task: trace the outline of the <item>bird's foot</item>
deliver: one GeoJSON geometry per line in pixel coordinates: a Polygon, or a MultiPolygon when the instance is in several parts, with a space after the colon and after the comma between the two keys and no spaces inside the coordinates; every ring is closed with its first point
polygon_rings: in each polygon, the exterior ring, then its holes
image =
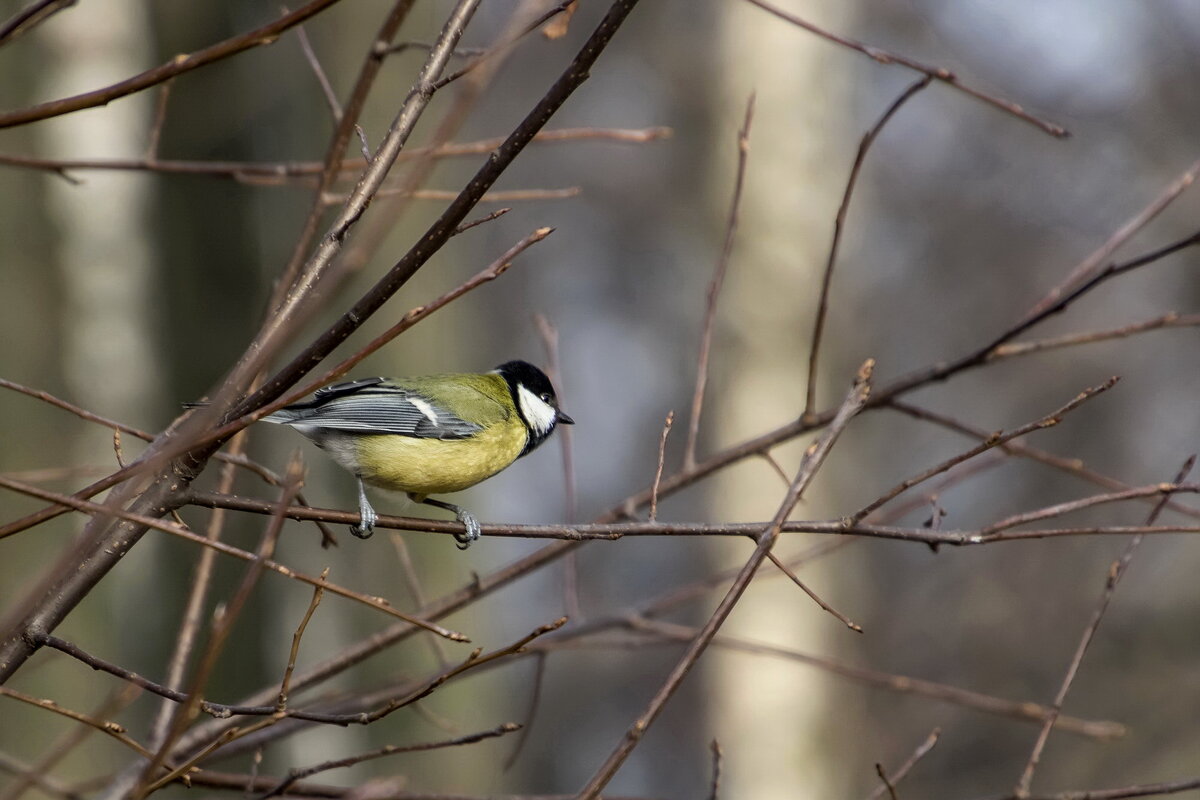
{"type": "Polygon", "coordinates": [[[454,537],[457,543],[458,549],[463,550],[467,549],[471,544],[480,538],[481,534],[481,526],[477,519],[471,514],[463,509],[459,508],[456,512],[456,518],[465,526],[466,530],[464,533],[455,533],[454,537]]]}
{"type": "Polygon", "coordinates": [[[350,526],[349,530],[352,535],[361,539],[366,539],[372,536],[374,527],[377,520],[377,515],[373,508],[365,500],[365,495],[362,495],[360,505],[360,520],[358,524],[350,526]]]}

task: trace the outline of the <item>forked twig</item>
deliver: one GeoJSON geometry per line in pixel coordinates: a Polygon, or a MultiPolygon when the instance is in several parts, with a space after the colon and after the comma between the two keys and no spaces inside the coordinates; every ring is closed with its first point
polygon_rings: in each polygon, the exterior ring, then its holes
{"type": "Polygon", "coordinates": [[[903,779],[908,773],[925,755],[929,753],[938,742],[941,732],[939,728],[935,728],[926,739],[912,754],[892,776],[890,781],[885,777],[881,764],[876,765],[879,776],[885,785],[879,787],[870,794],[867,800],[877,800],[883,795],[884,791],[889,791],[893,799],[896,795],[894,785],[903,779]]]}

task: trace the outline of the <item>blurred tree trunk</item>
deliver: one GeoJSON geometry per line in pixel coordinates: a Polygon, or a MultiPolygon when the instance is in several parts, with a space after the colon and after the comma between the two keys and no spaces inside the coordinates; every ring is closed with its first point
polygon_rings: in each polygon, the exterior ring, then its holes
{"type": "MultiPolygon", "coordinates": [[[[837,131],[845,127],[852,74],[846,68],[844,53],[746,4],[725,4],[720,43],[724,82],[713,97],[725,126],[714,146],[710,218],[714,227],[723,227],[728,213],[736,156],[734,129],[752,91],[756,97],[740,223],[724,292],[719,301],[710,386],[714,399],[706,420],[718,447],[730,445],[798,416],[804,408],[806,365],[813,316],[839,192],[849,168],[837,131]]],[[[714,730],[719,731],[727,760],[721,792],[760,800],[843,796],[846,783],[839,770],[831,770],[829,677],[782,661],[723,654],[709,675],[712,686],[714,730]]],[[[788,580],[760,580],[776,569],[768,563],[726,627],[727,634],[808,651],[826,649],[828,640],[847,633],[788,580]]],[[[756,460],[721,475],[712,501],[715,518],[770,520],[787,490],[766,461],[756,460]]],[[[846,3],[802,0],[781,5],[806,18],[845,30],[853,14],[846,3]]],[[[822,408],[836,403],[851,379],[849,374],[830,376],[833,389],[819,395],[822,408]]],[[[790,481],[804,441],[776,452],[790,481]]],[[[745,560],[752,548],[748,542],[729,542],[723,548],[729,564],[745,560]]],[[[798,513],[807,517],[829,486],[818,479],[798,513]]],[[[825,562],[805,573],[805,581],[821,586],[825,562]]],[[[775,550],[781,556],[799,551],[801,546],[785,538],[775,550]]]]}

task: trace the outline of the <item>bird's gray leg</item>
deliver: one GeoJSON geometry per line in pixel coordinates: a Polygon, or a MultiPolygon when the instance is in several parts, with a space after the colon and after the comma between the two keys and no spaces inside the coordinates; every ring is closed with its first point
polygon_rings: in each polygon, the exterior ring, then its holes
{"type": "Polygon", "coordinates": [[[464,525],[466,529],[465,533],[455,533],[454,537],[460,550],[464,550],[481,537],[481,526],[477,519],[469,512],[457,505],[450,503],[429,498],[425,498],[419,502],[454,512],[458,521],[464,525]]]}
{"type": "Polygon", "coordinates": [[[358,479],[360,523],[352,526],[348,529],[354,536],[364,539],[368,538],[372,535],[374,526],[377,520],[377,515],[367,498],[363,481],[358,479]]]}

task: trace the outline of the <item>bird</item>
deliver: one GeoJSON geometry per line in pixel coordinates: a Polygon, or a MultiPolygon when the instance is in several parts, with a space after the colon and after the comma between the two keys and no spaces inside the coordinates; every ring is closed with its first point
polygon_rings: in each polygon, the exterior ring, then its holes
{"type": "Polygon", "coordinates": [[[454,534],[459,549],[465,549],[481,536],[479,520],[461,506],[429,497],[463,490],[493,476],[538,447],[561,424],[574,424],[574,420],[559,408],[556,393],[546,373],[529,362],[513,359],[486,373],[462,373],[396,378],[370,377],[333,384],[318,390],[308,399],[286,406],[262,419],[287,426],[309,439],[358,480],[360,521],[349,530],[360,539],[370,537],[378,517],[366,495],[366,485],[406,493],[411,500],[453,512],[466,531],[454,534]]]}

